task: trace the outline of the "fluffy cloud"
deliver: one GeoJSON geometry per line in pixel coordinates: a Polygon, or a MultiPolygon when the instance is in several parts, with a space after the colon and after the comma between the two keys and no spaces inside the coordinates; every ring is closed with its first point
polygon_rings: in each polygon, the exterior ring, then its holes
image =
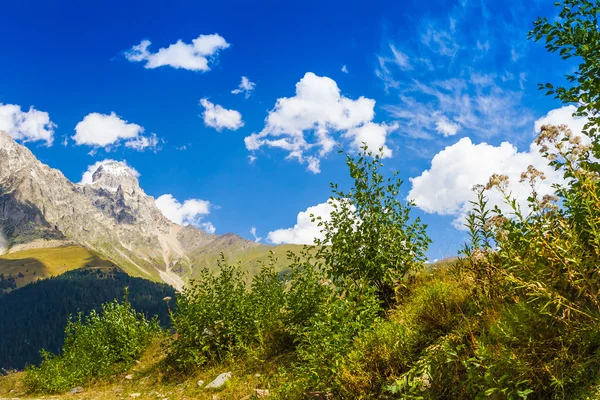
{"type": "Polygon", "coordinates": [[[206,126],[215,128],[219,132],[223,130],[223,129],[236,130],[244,126],[241,113],[235,110],[226,109],[220,105],[216,105],[212,103],[205,98],[202,98],[200,103],[205,109],[202,115],[206,126]]]}
{"type": "Polygon", "coordinates": [[[82,175],[81,182],[80,180],[79,184],[93,184],[93,175],[100,166],[110,163],[118,162],[124,166],[137,178],[139,178],[140,174],[137,170],[127,164],[126,160],[120,161],[109,159],[104,159],[93,164],[89,166],[87,170],[82,175]]]}
{"type": "Polygon", "coordinates": [[[287,159],[295,159],[299,162],[308,165],[308,170],[318,174],[320,170],[319,165],[320,159],[331,151],[337,143],[333,133],[341,133],[343,137],[350,139],[352,146],[356,148],[360,141],[365,141],[372,147],[385,147],[385,156],[391,156],[391,150],[385,146],[386,136],[393,126],[373,123],[375,101],[364,97],[354,100],[342,95],[335,81],[327,77],[320,77],[309,71],[296,85],[296,96],[278,99],[273,110],[270,111],[265,121],[265,126],[261,132],[253,134],[245,138],[246,148],[252,152],[264,146],[282,149],[288,152],[287,159]]]}
{"type": "Polygon", "coordinates": [[[330,221],[333,208],[329,201],[315,206],[308,207],[306,211],[302,211],[298,213],[296,224],[291,228],[274,230],[268,233],[267,239],[270,243],[277,244],[314,244],[314,238],[324,239],[320,228],[316,223],[311,222],[311,213],[316,217],[321,216],[323,220],[330,221]]]}
{"type": "Polygon", "coordinates": [[[550,111],[543,117],[535,121],[534,128],[534,133],[539,133],[542,125],[553,125],[557,126],[563,124],[568,125],[574,134],[581,135],[585,124],[589,121],[584,117],[576,117],[572,115],[578,110],[573,104],[556,109],[550,111]]]}
{"type": "Polygon", "coordinates": [[[4,104],[0,103],[0,130],[4,131],[16,140],[24,142],[45,141],[47,146],[53,145],[54,130],[57,126],[51,121],[48,112],[38,111],[32,105],[27,112],[22,111],[20,106],[12,104],[4,104]]]}
{"type": "Polygon", "coordinates": [[[154,133],[146,137],[142,135],[144,131],[144,128],[134,123],[128,123],[113,112],[109,115],[97,113],[91,113],[84,117],[84,119],[78,123],[75,129],[76,134],[72,138],[77,145],[88,145],[88,146],[109,148],[124,143],[126,147],[141,151],[148,149],[156,149],[158,143],[158,139],[154,133]]]}
{"type": "MultiPolygon", "coordinates": [[[[270,243],[277,244],[314,244],[315,238],[323,239],[324,235],[321,233],[322,227],[318,226],[318,222],[312,223],[311,213],[315,217],[321,217],[321,221],[331,221],[331,214],[334,209],[334,205],[339,201],[330,199],[327,202],[309,207],[304,211],[298,212],[296,224],[291,228],[274,230],[268,233],[267,239],[270,243]]],[[[354,211],[355,207],[350,204],[350,209],[354,211]]]]}
{"type": "MultiPolygon", "coordinates": [[[[439,152],[432,160],[430,169],[423,172],[420,176],[410,179],[412,186],[408,198],[415,200],[418,207],[429,213],[455,216],[454,226],[460,227],[464,222],[465,215],[471,208],[469,201],[474,200],[474,194],[471,189],[475,184],[486,184],[490,176],[495,173],[507,175],[509,179],[509,189],[523,209],[526,209],[530,189],[528,185],[520,182],[520,175],[530,165],[543,172],[547,179],[541,182],[536,190],[540,196],[553,193],[552,183],[563,183],[562,175],[549,166],[547,160],[540,155],[538,146],[532,143],[527,151],[519,152],[517,148],[508,142],[504,142],[497,147],[484,143],[474,144],[470,138],[463,138],[456,143],[439,152]]],[[[574,134],[581,135],[581,130],[586,122],[585,118],[573,117],[575,106],[566,106],[552,111],[535,122],[535,133],[539,132],[540,127],[545,124],[559,125],[564,124],[568,125],[574,134]]],[[[499,205],[502,209],[508,210],[496,192],[490,192],[490,206],[499,205]]]]}
{"type": "Polygon", "coordinates": [[[246,99],[250,97],[251,93],[255,88],[256,84],[250,81],[247,77],[243,76],[242,75],[241,82],[237,89],[232,90],[231,94],[237,94],[244,93],[246,99]]]}
{"type": "Polygon", "coordinates": [[[460,125],[456,123],[451,121],[445,116],[442,116],[437,120],[435,130],[441,134],[445,137],[452,136],[456,135],[460,129],[460,125]]]}
{"type": "Polygon", "coordinates": [[[354,150],[359,150],[363,143],[366,143],[369,149],[376,151],[382,149],[383,158],[392,156],[392,151],[385,144],[388,133],[392,132],[398,128],[398,124],[387,125],[384,123],[380,124],[369,122],[361,126],[352,128],[346,132],[344,136],[351,139],[351,145],[354,150]]]}
{"type": "Polygon", "coordinates": [[[163,214],[163,215],[176,224],[185,225],[189,225],[189,224],[200,227],[210,233],[214,233],[215,230],[213,225],[209,222],[201,222],[204,216],[208,215],[210,212],[211,205],[208,201],[196,199],[188,199],[181,203],[170,194],[164,194],[156,199],[155,202],[157,206],[163,214]]]}
{"type": "Polygon", "coordinates": [[[165,48],[161,48],[155,53],[150,52],[148,48],[152,43],[148,40],[144,40],[138,45],[134,46],[124,54],[129,61],[136,62],[146,61],[145,68],[150,69],[157,68],[163,66],[169,66],[174,68],[205,72],[210,70],[209,63],[214,60],[220,50],[227,49],[230,45],[224,38],[217,34],[201,35],[197,38],[192,40],[192,44],[186,44],[181,39],[165,48]]]}

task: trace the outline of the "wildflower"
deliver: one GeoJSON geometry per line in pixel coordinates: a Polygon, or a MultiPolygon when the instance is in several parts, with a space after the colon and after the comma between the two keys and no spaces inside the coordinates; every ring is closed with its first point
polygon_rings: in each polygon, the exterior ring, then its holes
{"type": "Polygon", "coordinates": [[[559,200],[557,196],[551,195],[544,195],[540,203],[540,208],[548,210],[553,209],[557,209],[558,207],[555,203],[559,200]]]}
{"type": "Polygon", "coordinates": [[[168,302],[172,299],[170,296],[167,296],[163,298],[163,301],[168,302]]]}
{"type": "Polygon", "coordinates": [[[487,256],[485,252],[480,249],[475,249],[472,253],[471,255],[471,259],[475,262],[477,263],[484,262],[487,260],[487,256]]]}
{"type": "Polygon", "coordinates": [[[539,145],[546,143],[553,143],[556,141],[560,134],[559,128],[555,126],[551,125],[543,125],[541,128],[541,132],[539,136],[535,139],[535,143],[539,145]]]}
{"type": "Polygon", "coordinates": [[[521,176],[520,182],[523,183],[521,182],[529,181],[532,185],[538,178],[541,180],[545,180],[546,178],[543,172],[540,171],[536,169],[532,164],[527,167],[527,171],[522,173],[521,176]]]}
{"type": "Polygon", "coordinates": [[[508,177],[509,176],[497,174],[493,174],[490,178],[486,186],[485,187],[486,190],[489,190],[495,187],[497,187],[501,189],[501,190],[505,189],[508,185],[509,182],[508,177]]]}

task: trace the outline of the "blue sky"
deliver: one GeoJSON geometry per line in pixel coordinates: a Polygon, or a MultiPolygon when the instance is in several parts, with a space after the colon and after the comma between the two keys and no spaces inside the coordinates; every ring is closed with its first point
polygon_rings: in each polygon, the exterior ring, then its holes
{"type": "Polygon", "coordinates": [[[406,195],[417,200],[416,214],[427,222],[433,242],[429,254],[431,260],[455,254],[465,238],[458,226],[467,209],[470,187],[496,171],[515,175],[530,163],[540,163],[531,145],[535,121],[578,123],[565,108],[536,89],[539,82],[560,83],[573,66],[546,52],[541,45],[526,41],[526,35],[537,16],[555,17],[557,10],[548,1],[410,1],[199,2],[195,1],[11,2],[4,5],[3,34],[0,38],[0,127],[27,144],[37,157],[78,183],[89,166],[106,159],[123,160],[140,173],[140,184],[147,193],[162,200],[167,214],[178,222],[211,223],[219,234],[234,232],[250,239],[252,226],[263,242],[301,242],[314,233],[302,211],[326,212],[330,181],[348,184],[344,159],[329,147],[338,142],[350,153],[362,139],[386,146],[386,171],[400,170],[406,195]],[[244,76],[253,90],[234,94],[244,76]]]}

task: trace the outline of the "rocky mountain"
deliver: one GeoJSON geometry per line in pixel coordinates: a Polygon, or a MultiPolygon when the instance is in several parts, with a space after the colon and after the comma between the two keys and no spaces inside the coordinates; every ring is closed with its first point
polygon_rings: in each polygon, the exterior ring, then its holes
{"type": "Polygon", "coordinates": [[[207,233],[192,226],[181,226],[168,220],[157,207],[153,197],[149,196],[141,189],[137,178],[127,166],[116,161],[101,166],[95,171],[91,184],[73,184],[61,172],[42,163],[25,147],[17,143],[7,134],[0,130],[0,254],[38,247],[54,247],[69,244],[79,244],[113,261],[131,275],[163,281],[180,288],[188,276],[193,275],[193,270],[203,266],[194,261],[194,254],[213,255],[220,251],[231,254],[264,247],[267,253],[269,246],[260,245],[233,234],[220,236],[207,233]]]}

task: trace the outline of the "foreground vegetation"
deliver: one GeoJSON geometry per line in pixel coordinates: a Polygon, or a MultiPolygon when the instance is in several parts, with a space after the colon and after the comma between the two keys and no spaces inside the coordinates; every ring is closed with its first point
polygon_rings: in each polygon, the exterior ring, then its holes
{"type": "Polygon", "coordinates": [[[160,352],[151,370],[157,388],[172,390],[172,398],[207,397],[213,393],[192,382],[203,374],[233,370],[235,378],[220,389],[223,398],[251,397],[254,388],[268,388],[272,397],[286,398],[519,399],[591,399],[600,397],[600,279],[598,268],[600,254],[600,142],[597,116],[600,90],[600,34],[597,28],[598,3],[581,0],[565,0],[560,18],[552,23],[540,18],[530,36],[536,40],[545,39],[549,51],[559,51],[562,58],[580,57],[583,63],[569,80],[573,87],[542,86],[564,102],[580,104],[577,114],[590,117],[583,134],[571,132],[566,126],[543,126],[536,142],[549,164],[564,175],[564,185],[555,187],[555,195],[538,196],[536,189],[544,176],[531,165],[520,179],[532,188],[526,209],[509,194],[507,176],[493,175],[487,185],[474,187],[475,201],[466,222],[470,238],[458,260],[424,271],[424,254],[429,242],[423,223],[410,217],[411,205],[398,201],[401,183],[395,175],[385,179],[380,158],[366,149],[357,157],[346,157],[354,185],[347,193],[332,185],[332,220],[318,220],[325,238],[297,254],[291,253],[288,273],[276,273],[274,259],[262,266],[249,287],[241,266],[218,261],[219,273],[205,271],[177,297],[177,305],[170,309],[172,331],[163,332],[124,302],[107,304],[102,315],[96,314],[68,325],[67,338],[60,356],[47,356],[40,366],[30,368],[20,382],[28,392],[60,392],[79,384],[118,382],[148,346],[147,352],[160,352]],[[510,212],[488,205],[488,191],[500,191],[510,212]]]}

